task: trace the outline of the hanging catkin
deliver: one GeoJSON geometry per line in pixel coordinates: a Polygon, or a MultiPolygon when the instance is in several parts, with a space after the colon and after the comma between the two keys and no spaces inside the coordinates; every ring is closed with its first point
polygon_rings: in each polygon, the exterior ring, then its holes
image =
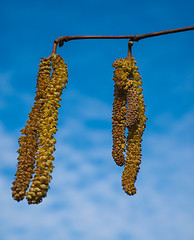
{"type": "Polygon", "coordinates": [[[54,166],[53,163],[54,157],[52,155],[55,149],[55,145],[56,141],[53,135],[57,132],[58,108],[60,107],[61,95],[63,90],[66,86],[68,76],[67,67],[63,59],[59,55],[55,55],[50,59],[42,59],[39,65],[39,70],[37,78],[37,88],[34,106],[33,106],[29,115],[29,119],[24,129],[21,130],[22,135],[19,139],[19,145],[20,147],[18,151],[19,155],[16,174],[12,189],[12,195],[15,200],[20,201],[26,196],[29,204],[40,203],[43,197],[45,197],[49,188],[49,183],[51,179],[51,174],[54,166]],[[28,188],[34,172],[35,174],[29,190],[26,194],[28,188]],[[53,69],[52,78],[51,77],[51,60],[53,69]]]}
{"type": "Polygon", "coordinates": [[[115,69],[113,79],[115,83],[114,88],[113,114],[112,117],[112,133],[113,137],[112,156],[117,165],[122,166],[125,164],[125,152],[126,142],[125,135],[126,123],[126,119],[127,107],[126,109],[127,101],[127,91],[128,93],[130,87],[132,87],[131,72],[131,65],[129,60],[120,58],[121,59],[116,59],[112,66],[116,68],[115,69]]]}
{"type": "Polygon", "coordinates": [[[129,130],[130,129],[136,124],[138,120],[139,110],[139,103],[137,90],[133,83],[128,89],[127,94],[127,109],[126,126],[129,130]]]}
{"type": "Polygon", "coordinates": [[[29,115],[29,119],[28,119],[24,129],[21,130],[22,135],[19,139],[19,146],[18,152],[19,154],[18,159],[17,170],[15,175],[15,179],[13,183],[12,191],[12,195],[15,200],[19,201],[24,198],[33,174],[34,172],[35,157],[37,148],[39,121],[42,111],[43,106],[45,99],[45,90],[47,86],[50,81],[51,68],[51,64],[50,60],[43,59],[45,60],[41,60],[37,77],[37,88],[34,106],[33,106],[29,115]]]}
{"type": "Polygon", "coordinates": [[[43,198],[47,195],[47,192],[49,188],[49,184],[52,178],[51,174],[53,170],[54,164],[53,166],[54,156],[52,155],[55,150],[55,145],[56,141],[53,135],[56,133],[57,129],[58,113],[58,109],[60,106],[59,102],[61,101],[61,95],[63,90],[66,86],[68,76],[67,71],[67,67],[63,59],[58,55],[54,55],[51,60],[53,69],[52,78],[45,91],[46,93],[46,100],[44,106],[42,115],[40,121],[40,126],[38,130],[39,137],[38,148],[36,159],[36,164],[35,175],[30,188],[26,196],[29,204],[37,204],[41,202],[43,198]]]}
{"type": "MultiPolygon", "coordinates": [[[[136,189],[134,185],[139,171],[139,166],[141,162],[141,147],[142,137],[145,127],[145,123],[147,119],[145,115],[145,106],[143,98],[142,90],[143,90],[141,86],[142,84],[141,78],[136,65],[136,63],[133,57],[132,56],[130,60],[132,67],[133,88],[135,92],[134,94],[134,92],[130,95],[128,99],[132,102],[135,102],[134,109],[138,110],[138,117],[139,118],[134,121],[133,122],[132,120],[133,124],[128,124],[128,134],[126,142],[127,143],[126,150],[126,161],[125,166],[122,177],[122,185],[125,192],[129,195],[133,195],[136,193],[136,189]],[[138,105],[137,102],[137,96],[138,98],[138,105]]],[[[128,102],[128,106],[130,106],[130,111],[128,111],[129,116],[128,114],[127,118],[130,119],[134,119],[133,115],[133,111],[131,111],[131,105],[133,104],[128,102]]]]}
{"type": "Polygon", "coordinates": [[[116,83],[115,82],[114,91],[114,98],[113,107],[112,126],[113,143],[112,154],[113,158],[115,162],[118,166],[123,166],[125,162],[125,158],[124,154],[125,150],[125,131],[126,111],[126,90],[124,89],[120,89],[116,83]]]}
{"type": "Polygon", "coordinates": [[[134,185],[139,170],[139,166],[141,162],[141,147],[142,135],[145,127],[145,123],[147,119],[145,116],[145,105],[143,99],[142,90],[143,90],[141,86],[142,84],[141,80],[136,63],[133,57],[122,59],[118,59],[112,64],[115,69],[113,79],[115,81],[114,90],[113,114],[112,119],[112,123],[113,145],[112,154],[113,158],[117,165],[121,166],[125,165],[122,177],[122,184],[123,188],[127,194],[132,195],[136,193],[136,189],[134,185]],[[126,126],[127,128],[127,139],[126,136],[126,126]]]}

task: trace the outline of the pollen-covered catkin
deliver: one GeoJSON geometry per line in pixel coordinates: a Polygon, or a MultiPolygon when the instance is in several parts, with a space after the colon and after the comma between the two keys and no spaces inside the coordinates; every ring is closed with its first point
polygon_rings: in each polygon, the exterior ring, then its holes
{"type": "Polygon", "coordinates": [[[63,90],[66,86],[67,80],[68,78],[67,67],[63,59],[58,55],[54,55],[51,60],[53,69],[52,78],[45,91],[46,93],[46,100],[43,108],[43,112],[40,121],[40,126],[38,130],[39,137],[38,148],[36,159],[36,164],[35,175],[30,188],[26,196],[29,204],[37,204],[41,202],[44,197],[46,197],[49,188],[49,184],[52,178],[51,174],[53,170],[54,164],[53,166],[54,156],[52,155],[55,150],[55,145],[56,141],[53,135],[56,133],[57,129],[58,113],[58,109],[60,106],[59,102],[61,101],[61,95],[63,90]]]}
{"type": "Polygon", "coordinates": [[[112,66],[115,68],[113,79],[115,83],[114,88],[114,99],[113,103],[112,122],[112,131],[113,141],[112,152],[112,156],[115,162],[118,166],[123,166],[125,163],[125,142],[126,116],[126,111],[127,95],[127,91],[128,75],[126,71],[125,64],[125,60],[121,58],[122,59],[116,59],[112,66]]]}
{"type": "Polygon", "coordinates": [[[126,122],[126,126],[129,130],[130,129],[134,126],[133,125],[137,123],[139,114],[139,103],[137,91],[133,83],[129,88],[127,92],[127,107],[126,122]]]}
{"type": "Polygon", "coordinates": [[[42,114],[42,110],[45,99],[45,91],[46,87],[50,81],[51,68],[51,64],[50,60],[43,59],[45,60],[41,60],[37,77],[37,88],[34,106],[32,108],[29,114],[29,118],[25,127],[21,131],[22,135],[19,139],[19,146],[18,152],[19,154],[18,159],[17,170],[15,175],[15,179],[13,183],[12,190],[12,195],[15,200],[19,201],[24,199],[27,190],[33,174],[34,173],[35,157],[38,145],[38,132],[40,115],[42,114]]]}
{"type": "Polygon", "coordinates": [[[113,114],[112,117],[112,133],[113,137],[112,156],[117,165],[122,166],[125,164],[125,156],[126,138],[125,136],[126,124],[130,124],[130,120],[129,117],[126,123],[126,115],[128,111],[133,113],[134,122],[137,117],[136,110],[133,109],[137,101],[133,101],[134,94],[132,94],[132,97],[128,95],[131,94],[132,90],[135,92],[133,85],[133,66],[128,58],[124,59],[120,58],[121,59],[116,59],[112,66],[115,68],[113,79],[115,83],[114,88],[113,114]],[[132,101],[128,104],[132,108],[131,110],[127,109],[127,102],[130,97],[132,101]]]}
{"type": "Polygon", "coordinates": [[[114,91],[114,97],[113,108],[112,125],[113,145],[112,152],[112,156],[115,162],[118,166],[123,166],[125,162],[125,158],[124,154],[125,150],[125,132],[126,112],[126,90],[124,89],[120,89],[116,83],[115,82],[114,91]]]}
{"type": "Polygon", "coordinates": [[[129,127],[128,128],[128,134],[126,142],[127,142],[126,151],[126,161],[125,166],[122,177],[122,185],[125,192],[129,195],[133,195],[136,193],[136,189],[134,185],[139,171],[139,166],[141,162],[141,147],[142,137],[145,127],[145,122],[147,121],[147,117],[145,115],[145,106],[142,92],[143,90],[141,86],[142,84],[141,78],[136,65],[136,63],[133,57],[132,56],[130,60],[133,66],[133,84],[138,96],[138,119],[134,125],[129,127]]]}

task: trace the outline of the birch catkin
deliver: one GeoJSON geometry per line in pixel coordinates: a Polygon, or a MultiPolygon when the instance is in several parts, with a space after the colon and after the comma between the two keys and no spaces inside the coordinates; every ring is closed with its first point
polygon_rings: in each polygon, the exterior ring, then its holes
{"type": "Polygon", "coordinates": [[[114,91],[114,98],[113,107],[112,126],[113,144],[112,155],[115,162],[118,166],[123,166],[125,162],[125,158],[124,154],[125,150],[125,131],[126,111],[126,90],[124,89],[120,89],[116,83],[115,82],[114,91]]]}
{"type": "Polygon", "coordinates": [[[58,109],[60,106],[59,102],[61,101],[61,95],[63,90],[66,86],[68,76],[67,71],[67,67],[63,59],[59,55],[55,55],[52,59],[52,63],[53,71],[52,78],[46,89],[46,101],[43,109],[43,113],[40,119],[40,126],[38,130],[39,136],[38,150],[36,158],[36,164],[35,175],[30,188],[28,192],[26,197],[29,204],[37,204],[41,202],[44,197],[46,197],[49,188],[49,184],[52,178],[51,174],[53,170],[54,165],[53,164],[54,158],[53,153],[55,150],[55,145],[56,141],[53,135],[56,133],[57,129],[58,113],[58,109]]]}
{"type": "Polygon", "coordinates": [[[127,94],[127,107],[126,122],[126,126],[129,130],[130,129],[137,123],[139,114],[139,103],[137,90],[133,83],[128,89],[127,94]]]}
{"type": "MultiPolygon", "coordinates": [[[[132,98],[134,99],[129,98],[131,101],[135,103],[134,106],[134,110],[138,111],[138,118],[134,121],[132,125],[130,123],[128,126],[128,134],[126,142],[127,146],[126,147],[126,161],[125,166],[122,177],[122,185],[125,192],[129,195],[133,195],[136,193],[135,182],[140,168],[139,166],[141,162],[141,155],[142,157],[141,151],[142,151],[141,147],[142,137],[145,127],[145,123],[147,119],[145,115],[145,106],[142,92],[143,90],[141,86],[142,84],[141,78],[136,65],[136,63],[133,57],[132,56],[130,60],[133,67],[132,70],[133,79],[133,83],[134,91],[137,93],[130,95],[134,97],[132,98]],[[137,101],[137,97],[138,99],[138,104],[137,101]]],[[[130,115],[126,118],[130,119],[130,116],[133,120],[134,119],[134,115],[133,111],[130,110],[128,113],[130,115]]],[[[131,103],[130,106],[128,101],[128,103],[128,107],[129,105],[131,109],[131,103]]]]}
{"type": "Polygon", "coordinates": [[[112,115],[112,129],[113,141],[112,152],[112,156],[115,162],[118,166],[123,166],[125,163],[125,145],[126,140],[125,139],[126,119],[126,115],[127,93],[128,86],[132,83],[130,79],[128,78],[128,74],[127,70],[128,66],[126,60],[121,58],[122,59],[116,59],[112,66],[116,68],[115,69],[113,79],[115,83],[114,88],[113,114],[112,115]]]}
{"type": "Polygon", "coordinates": [[[19,144],[20,148],[18,150],[19,155],[18,158],[17,170],[15,175],[15,179],[13,183],[12,191],[12,195],[15,200],[19,201],[24,198],[33,174],[34,173],[35,157],[38,145],[38,132],[40,115],[42,114],[42,109],[44,104],[45,98],[45,90],[47,86],[50,81],[51,68],[51,64],[50,60],[41,60],[39,66],[39,70],[37,78],[37,88],[34,106],[33,106],[29,115],[29,119],[28,119],[24,129],[21,130],[22,135],[19,139],[19,144]]]}
{"type": "Polygon", "coordinates": [[[26,196],[29,204],[35,204],[40,203],[47,194],[49,188],[49,184],[52,177],[51,175],[54,166],[53,163],[54,157],[52,155],[55,149],[55,145],[56,141],[53,135],[57,132],[58,108],[60,107],[61,95],[63,90],[66,86],[68,76],[67,67],[63,59],[59,55],[55,55],[50,59],[44,59],[40,62],[38,75],[37,78],[37,88],[34,106],[29,114],[29,119],[24,129],[20,130],[23,135],[19,138],[19,145],[20,147],[18,151],[19,155],[15,180],[14,179],[12,190],[12,195],[15,200],[20,201],[26,196]],[[32,183],[27,193],[26,192],[32,179],[33,182],[32,183]],[[52,77],[51,76],[51,61],[53,70],[52,77]],[[32,178],[34,173],[34,178],[32,178]]]}
{"type": "Polygon", "coordinates": [[[136,189],[134,185],[137,177],[137,174],[139,170],[139,166],[141,162],[141,147],[142,135],[145,127],[145,123],[147,119],[145,116],[145,105],[143,100],[142,89],[141,84],[142,86],[141,78],[137,70],[136,63],[133,57],[129,59],[118,59],[112,64],[115,69],[113,79],[115,81],[114,90],[113,114],[112,119],[112,123],[113,145],[112,154],[113,158],[117,165],[122,166],[124,165],[124,169],[122,177],[122,184],[123,188],[127,194],[132,195],[136,193],[136,189]],[[127,139],[125,136],[127,135],[127,139]],[[127,133],[126,132],[127,127],[127,133]]]}
{"type": "MultiPolygon", "coordinates": [[[[37,88],[34,106],[32,108],[26,125],[21,131],[22,135],[19,139],[18,162],[15,177],[12,188],[12,195],[15,200],[19,201],[26,197],[29,204],[39,204],[47,194],[52,176],[54,156],[55,146],[56,140],[54,136],[57,130],[58,118],[58,108],[60,107],[61,95],[68,81],[67,67],[61,56],[54,54],[48,59],[41,60],[39,66],[39,70],[37,78],[37,88]],[[50,71],[53,70],[52,77],[50,71]],[[32,186],[29,187],[30,181],[32,186]]],[[[141,147],[142,135],[146,125],[145,106],[141,87],[142,83],[135,60],[132,57],[124,59],[116,59],[112,66],[115,68],[113,79],[115,83],[114,88],[114,96],[112,122],[112,130],[113,138],[112,155],[116,164],[120,166],[124,165],[124,169],[122,177],[122,185],[124,190],[128,195],[132,195],[136,193],[135,183],[141,160],[141,147]]]]}

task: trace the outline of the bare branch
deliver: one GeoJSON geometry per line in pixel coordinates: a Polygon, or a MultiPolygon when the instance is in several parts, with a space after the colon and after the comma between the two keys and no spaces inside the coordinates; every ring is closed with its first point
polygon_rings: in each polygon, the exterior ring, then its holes
{"type": "Polygon", "coordinates": [[[161,35],[174,33],[181,32],[185,31],[194,30],[194,26],[190,26],[192,27],[187,27],[176,29],[168,30],[157,32],[145,34],[139,35],[132,35],[114,36],[65,36],[57,38],[55,41],[59,43],[62,42],[67,42],[71,40],[91,39],[129,39],[133,41],[138,41],[142,39],[152,37],[161,35]]]}
{"type": "Polygon", "coordinates": [[[180,28],[176,29],[168,30],[157,32],[144,34],[138,35],[132,35],[114,36],[76,36],[64,36],[57,38],[54,42],[53,50],[51,55],[48,58],[48,59],[52,57],[52,56],[56,54],[57,46],[59,43],[59,47],[62,47],[65,41],[66,42],[67,42],[71,40],[75,40],[92,39],[128,39],[132,41],[138,41],[142,39],[158,36],[168,34],[180,32],[192,30],[194,30],[194,26],[192,26],[188,27],[180,28]]]}
{"type": "Polygon", "coordinates": [[[163,31],[151,33],[139,35],[136,35],[134,39],[132,40],[135,41],[139,41],[139,40],[147,38],[152,37],[163,35],[168,34],[180,32],[192,30],[194,30],[194,26],[189,26],[191,27],[187,27],[175,29],[163,31]]]}

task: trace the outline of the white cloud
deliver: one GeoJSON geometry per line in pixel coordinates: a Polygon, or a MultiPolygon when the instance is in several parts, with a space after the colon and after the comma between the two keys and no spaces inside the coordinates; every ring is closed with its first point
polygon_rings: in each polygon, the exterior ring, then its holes
{"type": "Polygon", "coordinates": [[[12,98],[14,95],[16,103],[18,100],[23,102],[25,104],[32,105],[33,103],[34,96],[32,96],[36,93],[22,93],[15,90],[12,85],[12,80],[14,76],[14,72],[10,72],[0,72],[0,110],[3,109],[3,110],[7,108],[9,106],[9,102],[12,101],[12,98]]]}
{"type": "Polygon", "coordinates": [[[68,108],[69,107],[71,109],[72,113],[76,114],[79,119],[90,120],[100,120],[109,121],[110,117],[112,113],[112,106],[110,106],[104,102],[98,99],[92,98],[94,97],[84,96],[75,90],[69,89],[67,90],[69,91],[64,90],[63,98],[64,100],[64,104],[62,101],[62,107],[65,111],[64,107],[68,108]]]}
{"type": "MultiPolygon", "coordinates": [[[[129,239],[136,240],[140,239],[159,240],[167,239],[178,240],[186,239],[190,240],[194,239],[193,221],[194,211],[193,207],[194,195],[193,159],[194,155],[193,146],[193,140],[190,135],[190,131],[193,127],[194,114],[190,112],[181,119],[169,122],[170,126],[162,133],[149,132],[149,125],[144,137],[143,148],[143,155],[141,167],[137,182],[137,194],[132,197],[127,196],[123,191],[120,183],[122,168],[116,166],[111,157],[111,148],[112,142],[111,133],[103,128],[88,127],[87,122],[91,117],[81,111],[74,121],[72,116],[65,116],[64,124],[60,125],[57,137],[55,168],[53,173],[53,177],[48,195],[41,204],[29,207],[25,201],[18,203],[11,199],[11,182],[13,177],[1,170],[0,181],[0,189],[1,193],[0,202],[1,209],[0,222],[0,229],[3,240],[41,239],[82,239],[87,240],[91,239],[122,240],[129,239]],[[81,146],[81,141],[75,141],[78,137],[86,144],[81,146]]],[[[5,156],[10,168],[14,158],[16,138],[1,127],[0,132],[1,153],[5,156]]],[[[96,112],[96,116],[100,115],[100,108],[96,112]]],[[[88,111],[92,111],[92,106],[88,106],[88,111]]],[[[96,104],[103,105],[102,101],[96,104]]]]}

